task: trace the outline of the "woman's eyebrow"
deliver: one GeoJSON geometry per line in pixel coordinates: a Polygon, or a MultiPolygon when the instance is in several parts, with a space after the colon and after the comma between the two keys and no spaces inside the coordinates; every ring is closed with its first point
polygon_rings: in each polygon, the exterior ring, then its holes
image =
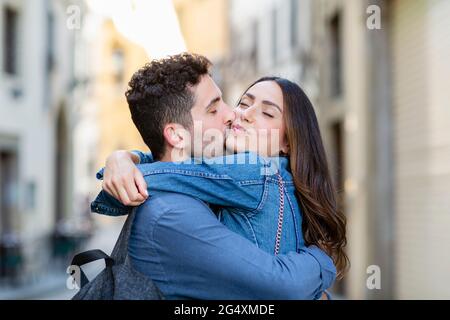
{"type": "MultiPolygon", "coordinates": [[[[276,104],[273,102],[267,100],[263,100],[262,103],[268,105],[276,107],[282,114],[282,111],[280,107],[276,104]]],[[[251,99],[254,100],[255,100],[255,96],[249,93],[245,93],[244,96],[246,96],[251,99]]]]}
{"type": "Polygon", "coordinates": [[[280,107],[276,104],[272,102],[267,100],[263,100],[262,103],[266,105],[274,106],[275,107],[282,113],[282,111],[280,107]]]}
{"type": "Polygon", "coordinates": [[[249,93],[245,93],[244,96],[246,96],[251,99],[254,100],[255,98],[255,96],[249,93]]]}

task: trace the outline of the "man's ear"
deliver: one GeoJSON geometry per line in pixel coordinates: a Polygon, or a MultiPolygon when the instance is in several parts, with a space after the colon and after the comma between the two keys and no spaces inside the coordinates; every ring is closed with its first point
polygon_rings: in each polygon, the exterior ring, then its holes
{"type": "Polygon", "coordinates": [[[163,132],[164,138],[167,144],[171,147],[177,149],[184,149],[190,145],[190,135],[189,131],[185,129],[182,125],[174,123],[168,123],[164,128],[163,132]]]}

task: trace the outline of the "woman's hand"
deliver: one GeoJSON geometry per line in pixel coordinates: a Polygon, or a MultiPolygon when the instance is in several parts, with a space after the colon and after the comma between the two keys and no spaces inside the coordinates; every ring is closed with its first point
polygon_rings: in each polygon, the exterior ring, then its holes
{"type": "Polygon", "coordinates": [[[107,159],[104,174],[102,188],[107,192],[113,196],[123,204],[127,206],[137,206],[143,203],[148,198],[147,185],[142,174],[134,164],[139,163],[139,157],[130,152],[121,150],[113,152],[107,159]]]}

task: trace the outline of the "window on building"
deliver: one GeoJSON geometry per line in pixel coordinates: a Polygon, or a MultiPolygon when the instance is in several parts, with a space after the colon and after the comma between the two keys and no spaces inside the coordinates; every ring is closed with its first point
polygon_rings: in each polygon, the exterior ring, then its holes
{"type": "Polygon", "coordinates": [[[113,72],[114,80],[116,84],[121,86],[124,82],[125,74],[124,75],[125,70],[124,53],[123,49],[119,48],[114,48],[112,54],[112,68],[113,72]]]}
{"type": "Polygon", "coordinates": [[[259,65],[258,58],[259,38],[259,24],[258,20],[255,20],[252,25],[252,45],[250,54],[250,58],[255,71],[256,70],[257,70],[259,65]]]}
{"type": "Polygon", "coordinates": [[[342,31],[341,13],[337,13],[330,19],[329,26],[330,52],[330,92],[332,97],[341,97],[343,89],[342,86],[342,37],[341,39],[342,31]]]}
{"type": "Polygon", "coordinates": [[[298,45],[299,35],[299,23],[298,19],[299,11],[298,0],[290,0],[290,40],[291,48],[295,49],[298,45]]]}
{"type": "Polygon", "coordinates": [[[55,63],[54,50],[55,46],[54,41],[54,35],[55,25],[54,16],[53,14],[50,10],[47,15],[47,71],[50,72],[53,70],[54,64],[55,63]]]}
{"type": "Polygon", "coordinates": [[[278,11],[275,7],[272,11],[272,56],[274,64],[276,64],[278,57],[277,38],[278,40],[278,11]]]}
{"type": "Polygon", "coordinates": [[[16,277],[20,267],[21,255],[20,239],[17,233],[18,195],[17,153],[10,150],[0,149],[0,280],[16,277]]]}
{"type": "Polygon", "coordinates": [[[331,128],[333,148],[332,153],[333,166],[332,167],[334,172],[332,174],[336,188],[340,197],[339,197],[341,209],[342,209],[343,203],[344,198],[343,197],[344,183],[345,178],[344,171],[345,160],[344,155],[345,148],[344,143],[344,132],[343,121],[337,121],[331,124],[331,128]]]}
{"type": "Polygon", "coordinates": [[[18,71],[17,63],[17,59],[18,33],[18,15],[17,11],[9,7],[5,7],[3,10],[3,51],[3,68],[6,73],[12,75],[16,75],[18,71]]]}
{"type": "Polygon", "coordinates": [[[13,217],[15,216],[18,203],[17,194],[17,158],[15,153],[10,151],[0,150],[0,239],[11,232],[13,227],[13,217]]]}
{"type": "MultiPolygon", "coordinates": [[[[345,164],[346,160],[345,155],[345,136],[343,120],[339,119],[338,120],[330,124],[331,141],[330,148],[331,146],[330,155],[330,160],[333,181],[337,192],[338,209],[345,213],[345,191],[344,187],[345,177],[345,164]]],[[[336,282],[333,287],[333,292],[338,295],[343,296],[346,290],[346,281],[345,279],[336,282]]]]}

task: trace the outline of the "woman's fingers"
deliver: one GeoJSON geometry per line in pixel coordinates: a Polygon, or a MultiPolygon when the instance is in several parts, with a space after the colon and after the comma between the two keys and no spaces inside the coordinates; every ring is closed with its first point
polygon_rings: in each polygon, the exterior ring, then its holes
{"type": "Polygon", "coordinates": [[[116,189],[112,183],[112,181],[105,178],[102,183],[102,189],[112,196],[116,199],[120,201],[120,196],[116,189]]]}
{"type": "Polygon", "coordinates": [[[143,202],[148,196],[147,185],[144,178],[142,174],[139,170],[136,170],[135,173],[135,183],[139,193],[143,198],[143,202]]]}
{"type": "Polygon", "coordinates": [[[127,206],[137,206],[143,203],[148,196],[147,191],[146,192],[147,186],[141,172],[136,167],[134,163],[130,158],[128,153],[117,151],[110,155],[107,159],[104,174],[103,189],[122,203],[127,206]]]}
{"type": "Polygon", "coordinates": [[[120,196],[120,200],[124,205],[129,206],[137,206],[141,204],[141,203],[145,201],[145,199],[139,192],[135,184],[134,179],[132,176],[131,179],[127,178],[120,181],[116,184],[117,188],[117,191],[120,196]]]}
{"type": "Polygon", "coordinates": [[[118,198],[120,202],[126,206],[133,206],[133,201],[131,201],[128,195],[127,191],[124,186],[119,186],[118,188],[119,198],[118,198]]]}

